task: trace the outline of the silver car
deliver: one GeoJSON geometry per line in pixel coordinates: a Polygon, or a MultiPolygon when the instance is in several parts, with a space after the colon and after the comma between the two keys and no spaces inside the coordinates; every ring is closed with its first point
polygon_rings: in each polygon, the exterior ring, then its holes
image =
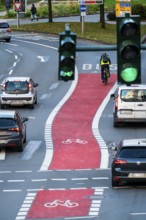
{"type": "Polygon", "coordinates": [[[11,31],[12,31],[8,23],[4,21],[0,21],[0,40],[5,40],[6,42],[10,42],[11,38],[11,31]]]}
{"type": "Polygon", "coordinates": [[[34,83],[34,81],[29,77],[8,77],[2,82],[1,86],[2,90],[0,99],[1,103],[1,109],[3,109],[7,106],[26,106],[26,105],[33,109],[35,104],[37,104],[37,92],[36,88],[38,85],[38,83],[34,83]]]}

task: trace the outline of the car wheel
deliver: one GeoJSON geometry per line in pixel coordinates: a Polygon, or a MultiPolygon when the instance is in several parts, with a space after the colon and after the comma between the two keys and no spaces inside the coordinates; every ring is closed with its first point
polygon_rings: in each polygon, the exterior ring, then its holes
{"type": "Polygon", "coordinates": [[[114,127],[118,127],[119,125],[119,123],[114,120],[113,125],[114,127]]]}
{"type": "Polygon", "coordinates": [[[37,104],[37,95],[35,99],[35,104],[37,104]]]}
{"type": "Polygon", "coordinates": [[[34,109],[34,103],[29,106],[31,107],[29,108],[34,109]]]}
{"type": "Polygon", "coordinates": [[[26,143],[26,132],[24,138],[23,143],[26,143]]]}
{"type": "Polygon", "coordinates": [[[21,143],[17,148],[18,152],[22,152],[23,150],[23,143],[21,143]]]}
{"type": "Polygon", "coordinates": [[[5,42],[10,42],[10,38],[5,40],[7,41],[5,42]]]}
{"type": "Polygon", "coordinates": [[[114,112],[113,117],[113,121],[114,119],[113,124],[114,127],[118,127],[119,125],[120,124],[116,121],[116,117],[114,112]]]}

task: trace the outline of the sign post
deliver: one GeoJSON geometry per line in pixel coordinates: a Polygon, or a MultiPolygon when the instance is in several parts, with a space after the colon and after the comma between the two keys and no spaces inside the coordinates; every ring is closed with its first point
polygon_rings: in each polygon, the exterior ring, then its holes
{"type": "Polygon", "coordinates": [[[15,11],[17,12],[17,27],[18,29],[20,25],[19,20],[19,12],[22,5],[22,2],[15,1],[17,2],[14,3],[15,7],[15,11]]]}
{"type": "Polygon", "coordinates": [[[86,5],[82,4],[81,6],[80,4],[80,8],[82,20],[82,36],[84,33],[84,16],[86,16],[86,5]]]}

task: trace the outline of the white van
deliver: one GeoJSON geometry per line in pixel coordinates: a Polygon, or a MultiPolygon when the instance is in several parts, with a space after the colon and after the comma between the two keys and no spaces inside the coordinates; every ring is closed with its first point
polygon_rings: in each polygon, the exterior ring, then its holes
{"type": "Polygon", "coordinates": [[[113,125],[114,127],[118,127],[121,122],[123,123],[128,122],[146,122],[146,85],[131,85],[133,86],[120,85],[117,90],[117,94],[113,94],[112,93],[111,98],[114,98],[113,118],[113,125]]]}

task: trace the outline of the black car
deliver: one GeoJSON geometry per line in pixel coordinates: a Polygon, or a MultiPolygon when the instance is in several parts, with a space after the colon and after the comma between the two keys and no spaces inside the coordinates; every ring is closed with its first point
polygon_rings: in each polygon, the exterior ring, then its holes
{"type": "Polygon", "coordinates": [[[22,117],[18,111],[14,110],[0,110],[0,148],[6,148],[8,147],[15,148],[20,152],[24,151],[23,150],[23,145],[26,141],[26,126],[25,121],[26,121],[29,119],[25,117],[22,117]]]}
{"type": "Polygon", "coordinates": [[[114,157],[111,167],[112,183],[112,187],[116,187],[134,183],[135,184],[146,183],[146,139],[126,139],[121,141],[118,147],[113,147],[112,151],[113,150],[117,151],[114,157]]]}

